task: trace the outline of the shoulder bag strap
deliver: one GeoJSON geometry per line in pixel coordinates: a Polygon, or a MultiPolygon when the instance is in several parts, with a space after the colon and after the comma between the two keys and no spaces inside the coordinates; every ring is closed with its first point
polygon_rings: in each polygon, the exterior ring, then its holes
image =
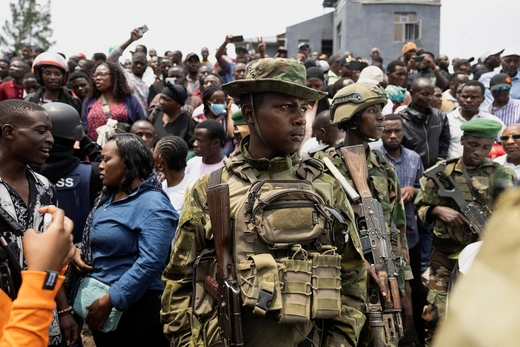
{"type": "Polygon", "coordinates": [[[107,118],[111,118],[111,114],[109,106],[106,99],[102,93],[100,99],[102,106],[104,112],[107,118]]]}

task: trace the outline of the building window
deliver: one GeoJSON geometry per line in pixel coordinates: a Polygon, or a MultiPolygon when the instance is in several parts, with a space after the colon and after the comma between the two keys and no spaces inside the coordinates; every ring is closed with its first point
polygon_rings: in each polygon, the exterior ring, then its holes
{"type": "Polygon", "coordinates": [[[341,50],[342,48],[342,39],[341,41],[342,35],[342,23],[340,22],[337,26],[337,34],[338,50],[341,50]]]}
{"type": "Polygon", "coordinates": [[[416,13],[394,13],[394,41],[400,42],[415,41],[421,39],[421,21],[416,19],[416,13]]]}

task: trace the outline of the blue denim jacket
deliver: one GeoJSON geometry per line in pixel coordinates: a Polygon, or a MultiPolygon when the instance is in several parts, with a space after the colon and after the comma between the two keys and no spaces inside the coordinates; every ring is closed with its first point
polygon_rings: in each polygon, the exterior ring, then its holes
{"type": "Polygon", "coordinates": [[[95,211],[93,221],[90,239],[92,252],[92,262],[93,270],[89,275],[110,286],[109,294],[111,301],[115,308],[122,311],[126,310],[134,303],[148,290],[163,290],[161,277],[178,222],[178,214],[172,206],[167,196],[162,191],[150,189],[141,186],[126,198],[113,202],[113,195],[95,211]]]}

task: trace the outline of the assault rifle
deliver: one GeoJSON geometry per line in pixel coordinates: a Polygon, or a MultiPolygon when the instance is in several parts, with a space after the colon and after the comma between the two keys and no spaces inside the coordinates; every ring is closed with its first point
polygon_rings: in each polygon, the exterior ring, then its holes
{"type": "MultiPolygon", "coordinates": [[[[21,267],[19,262],[10,246],[5,239],[3,235],[0,234],[0,289],[4,291],[12,300],[16,299],[18,291],[21,285],[22,280],[21,275],[21,267]]],[[[22,236],[24,231],[22,227],[17,222],[6,210],[0,207],[0,233],[6,230],[11,232],[17,236],[22,236]]]]}
{"type": "Polygon", "coordinates": [[[218,321],[221,339],[224,347],[244,346],[242,333],[241,316],[240,290],[237,279],[230,246],[232,242],[231,236],[230,215],[230,201],[229,188],[227,184],[223,183],[209,187],[207,193],[209,211],[215,246],[217,261],[217,268],[216,281],[211,276],[207,276],[205,280],[205,287],[207,291],[216,297],[218,309],[218,321]]]}
{"type": "Polygon", "coordinates": [[[359,195],[351,195],[350,190],[344,189],[354,204],[353,208],[356,215],[356,222],[364,255],[383,284],[384,290],[387,294],[385,298],[381,296],[378,286],[369,280],[367,298],[367,317],[373,339],[373,347],[397,346],[398,342],[404,335],[402,315],[402,309],[398,284],[398,269],[391,256],[388,233],[386,229],[384,214],[381,203],[373,198],[367,183],[368,175],[364,145],[341,147],[340,151],[347,169],[351,176],[359,195]]]}
{"type": "Polygon", "coordinates": [[[451,176],[446,176],[442,175],[446,168],[446,161],[442,161],[424,172],[424,176],[432,180],[438,188],[437,196],[451,198],[457,205],[464,216],[470,223],[469,227],[471,231],[481,237],[487,220],[485,214],[478,209],[474,204],[467,202],[451,176]],[[443,177],[451,187],[451,189],[446,189],[439,178],[443,177]]]}

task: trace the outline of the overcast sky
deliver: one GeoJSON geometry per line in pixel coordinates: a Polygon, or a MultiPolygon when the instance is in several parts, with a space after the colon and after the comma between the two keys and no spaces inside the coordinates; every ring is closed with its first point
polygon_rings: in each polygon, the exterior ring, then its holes
{"type": "MultiPolygon", "coordinates": [[[[51,0],[53,38],[57,43],[51,50],[64,52],[67,56],[82,52],[90,58],[93,52],[107,52],[111,46],[119,45],[125,41],[133,28],[146,24],[150,31],[138,42],[150,48],[155,48],[161,56],[166,50],[180,49],[185,55],[191,51],[199,53],[201,47],[206,46],[210,49],[210,59],[214,60],[214,53],[227,34],[242,35],[246,38],[271,37],[285,32],[286,27],[319,16],[332,10],[322,8],[323,0],[271,0],[249,1],[245,0],[149,1],[71,0],[51,0]]],[[[450,58],[475,56],[477,58],[493,47],[520,46],[520,36],[515,29],[519,29],[518,18],[520,11],[520,0],[443,0],[441,10],[441,30],[440,53],[447,54],[450,58]]],[[[9,4],[12,0],[0,0],[0,28],[7,19],[11,19],[9,4]]],[[[356,55],[368,56],[368,52],[355,52],[356,55]]],[[[381,52],[384,59],[386,53],[381,52]]]]}

